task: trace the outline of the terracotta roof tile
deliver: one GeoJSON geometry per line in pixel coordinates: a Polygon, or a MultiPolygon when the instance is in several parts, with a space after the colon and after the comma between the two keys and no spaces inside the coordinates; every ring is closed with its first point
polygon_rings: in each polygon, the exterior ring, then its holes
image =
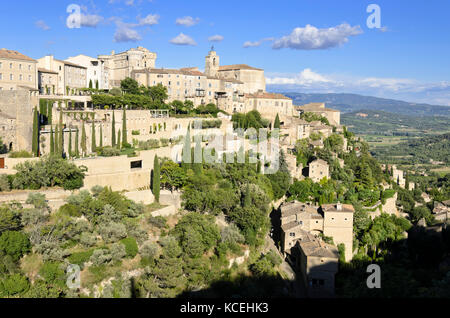
{"type": "Polygon", "coordinates": [[[0,49],[0,58],[10,59],[17,60],[21,60],[33,62],[37,62],[37,61],[17,51],[4,49],[0,49]]]}

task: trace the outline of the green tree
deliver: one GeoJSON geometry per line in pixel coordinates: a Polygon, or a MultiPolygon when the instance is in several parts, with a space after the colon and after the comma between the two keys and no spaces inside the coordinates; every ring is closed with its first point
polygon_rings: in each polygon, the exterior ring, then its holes
{"type": "MultiPolygon", "coordinates": [[[[122,146],[123,148],[127,147],[128,143],[127,138],[127,120],[126,113],[126,109],[124,106],[123,112],[123,116],[122,133],[122,146]]],[[[120,140],[119,141],[120,143],[120,140]]]]}
{"type": "Polygon", "coordinates": [[[116,138],[115,121],[115,113],[113,110],[112,126],[112,140],[111,145],[113,148],[116,147],[116,138]]]}
{"type": "Polygon", "coordinates": [[[117,137],[117,143],[116,145],[118,149],[121,149],[121,141],[120,143],[121,139],[121,130],[119,129],[117,137]]]}
{"type": "Polygon", "coordinates": [[[100,126],[100,139],[99,144],[100,148],[103,148],[103,128],[101,123],[100,126]]]}
{"type": "Polygon", "coordinates": [[[159,202],[160,196],[160,184],[161,180],[160,167],[159,160],[157,155],[155,155],[154,162],[153,174],[153,178],[152,191],[155,198],[156,202],[159,202]]]}
{"type": "Polygon", "coordinates": [[[174,162],[170,160],[165,160],[162,165],[161,170],[161,185],[166,189],[173,190],[182,188],[186,184],[187,178],[186,173],[179,165],[174,162]]]}
{"type": "Polygon", "coordinates": [[[193,169],[195,174],[198,175],[202,173],[203,161],[203,150],[202,148],[200,139],[198,138],[196,142],[196,145],[194,151],[194,158],[193,169]]]}
{"type": "Polygon", "coordinates": [[[5,254],[11,256],[17,262],[24,254],[28,253],[31,249],[31,244],[28,237],[25,233],[16,231],[6,231],[1,234],[0,239],[0,251],[4,252],[5,254]]]}
{"type": "Polygon", "coordinates": [[[97,91],[99,88],[99,82],[100,81],[96,80],[95,84],[97,91]]]}
{"type": "Polygon", "coordinates": [[[191,140],[190,127],[190,123],[187,130],[187,133],[185,137],[184,144],[182,152],[182,167],[186,170],[190,168],[192,161],[192,157],[191,140]]]}
{"type": "Polygon", "coordinates": [[[47,123],[50,125],[52,125],[53,111],[53,102],[51,101],[47,101],[47,123]]]}
{"type": "Polygon", "coordinates": [[[60,112],[59,125],[60,129],[58,143],[58,155],[60,155],[62,156],[64,152],[64,146],[63,141],[64,133],[63,116],[63,112],[61,107],[60,112]]]}
{"type": "Polygon", "coordinates": [[[275,119],[274,126],[275,129],[279,129],[281,128],[281,124],[279,116],[279,114],[277,114],[275,119]]]}
{"type": "Polygon", "coordinates": [[[55,154],[55,150],[54,135],[53,127],[51,127],[50,140],[50,153],[51,155],[55,154]]]}
{"type": "Polygon", "coordinates": [[[93,88],[93,84],[92,79],[90,79],[89,84],[89,88],[92,89],[93,88]]]}
{"type": "Polygon", "coordinates": [[[123,92],[136,95],[140,93],[139,86],[138,82],[135,80],[131,78],[127,78],[121,81],[121,88],[123,92]]]}
{"type": "Polygon", "coordinates": [[[95,153],[97,149],[96,142],[96,135],[95,124],[95,120],[93,120],[92,123],[92,131],[91,135],[92,133],[91,149],[92,153],[95,153]]]}
{"type": "Polygon", "coordinates": [[[84,119],[82,125],[81,143],[82,156],[86,156],[87,154],[87,139],[85,125],[84,119]]]}
{"type": "Polygon", "coordinates": [[[32,145],[32,149],[34,156],[38,157],[39,155],[39,116],[36,106],[33,113],[33,134],[32,145]]]}
{"type": "Polygon", "coordinates": [[[68,151],[69,157],[72,157],[73,156],[72,147],[72,130],[70,127],[69,138],[68,151]]]}
{"type": "Polygon", "coordinates": [[[78,159],[80,157],[79,148],[79,130],[77,126],[76,130],[75,145],[75,155],[78,159]]]}

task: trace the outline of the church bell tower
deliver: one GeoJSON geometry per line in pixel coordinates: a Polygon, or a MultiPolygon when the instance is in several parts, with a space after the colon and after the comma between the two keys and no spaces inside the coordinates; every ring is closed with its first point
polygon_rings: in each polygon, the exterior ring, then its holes
{"type": "Polygon", "coordinates": [[[220,63],[220,58],[215,51],[213,46],[211,50],[206,58],[205,71],[206,76],[216,77],[218,76],[218,72],[220,63]]]}

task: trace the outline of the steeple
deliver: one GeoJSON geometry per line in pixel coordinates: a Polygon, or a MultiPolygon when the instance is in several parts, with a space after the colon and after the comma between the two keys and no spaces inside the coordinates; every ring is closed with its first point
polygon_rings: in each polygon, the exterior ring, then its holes
{"type": "Polygon", "coordinates": [[[220,58],[214,50],[214,45],[213,47],[212,45],[211,50],[206,58],[205,71],[205,75],[213,77],[217,77],[220,63],[220,58]]]}

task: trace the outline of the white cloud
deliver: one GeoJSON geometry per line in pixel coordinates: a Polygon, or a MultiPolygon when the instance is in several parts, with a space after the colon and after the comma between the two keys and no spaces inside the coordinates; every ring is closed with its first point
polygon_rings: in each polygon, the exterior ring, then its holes
{"type": "Polygon", "coordinates": [[[450,82],[425,83],[414,79],[402,78],[391,78],[346,76],[337,74],[321,74],[307,68],[297,74],[281,74],[275,73],[271,74],[267,73],[267,84],[271,90],[284,91],[293,91],[307,93],[352,93],[366,95],[432,104],[450,106],[450,82]]]}
{"type": "Polygon", "coordinates": [[[182,33],[179,34],[179,35],[171,40],[170,43],[177,45],[188,45],[193,46],[197,45],[197,44],[194,39],[193,39],[189,36],[182,33]]]}
{"type": "Polygon", "coordinates": [[[355,36],[364,33],[359,26],[351,26],[345,23],[334,27],[321,29],[319,29],[309,24],[302,28],[295,28],[290,35],[281,38],[276,40],[273,45],[273,49],[289,48],[299,50],[311,50],[326,49],[339,46],[348,42],[350,36],[355,36]]]}
{"type": "Polygon", "coordinates": [[[39,20],[35,22],[36,27],[37,27],[45,31],[50,30],[50,27],[44,22],[46,21],[40,20],[39,20]]]}
{"type": "Polygon", "coordinates": [[[178,25],[182,25],[188,27],[194,26],[200,22],[200,19],[198,18],[194,18],[190,16],[185,16],[187,17],[179,18],[176,21],[177,26],[178,25]]]}
{"type": "Polygon", "coordinates": [[[80,21],[81,23],[81,27],[97,27],[98,24],[103,21],[104,18],[101,16],[93,14],[94,15],[89,14],[85,14],[81,13],[81,17],[80,21]]]}
{"type": "Polygon", "coordinates": [[[209,36],[208,41],[213,42],[220,42],[224,40],[224,37],[221,35],[215,35],[210,37],[209,36]]]}
{"type": "Polygon", "coordinates": [[[258,47],[264,43],[264,42],[268,41],[272,41],[275,39],[273,38],[264,38],[264,39],[257,41],[246,41],[243,45],[244,48],[257,47],[258,47]]]}
{"type": "Polygon", "coordinates": [[[155,25],[159,23],[160,16],[156,14],[152,15],[151,13],[144,18],[138,18],[139,25],[144,26],[148,26],[155,25]]]}
{"type": "Polygon", "coordinates": [[[114,38],[114,42],[134,42],[142,40],[142,39],[138,32],[134,29],[133,29],[131,25],[118,21],[116,23],[117,27],[116,34],[115,32],[114,38]]]}

